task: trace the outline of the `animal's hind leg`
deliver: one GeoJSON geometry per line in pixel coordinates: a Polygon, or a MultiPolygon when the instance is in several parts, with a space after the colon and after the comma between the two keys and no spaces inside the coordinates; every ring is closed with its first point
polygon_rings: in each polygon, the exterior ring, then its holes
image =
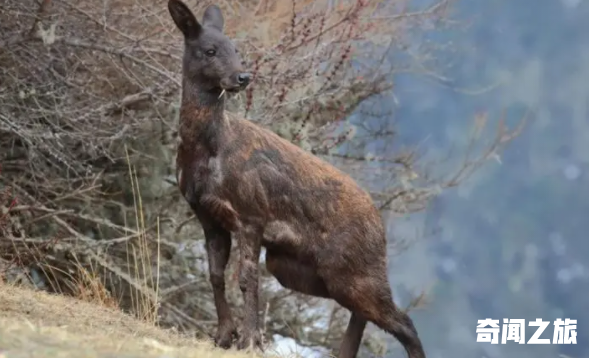
{"type": "Polygon", "coordinates": [[[367,321],[362,317],[358,313],[352,312],[352,314],[346,331],[343,337],[338,356],[338,358],[354,358],[358,352],[359,348],[367,321]]]}
{"type": "Polygon", "coordinates": [[[405,313],[398,309],[391,299],[389,306],[384,305],[382,311],[387,316],[378,316],[371,319],[375,324],[389,333],[393,334],[400,342],[404,346],[409,358],[425,358],[425,353],[421,341],[415,328],[412,319],[405,313]]]}
{"type": "Polygon", "coordinates": [[[384,266],[376,276],[374,270],[371,275],[353,275],[346,279],[327,283],[330,294],[338,303],[367,320],[372,322],[382,329],[395,336],[403,346],[407,353],[409,358],[426,358],[421,341],[410,317],[399,309],[393,302],[391,289],[386,279],[384,266]]]}
{"type": "MultiPolygon", "coordinates": [[[[328,298],[332,298],[323,279],[317,273],[313,266],[301,262],[295,258],[287,254],[276,251],[268,250],[266,254],[266,266],[269,272],[275,276],[282,286],[302,293],[317,297],[328,298]]],[[[367,320],[353,311],[339,351],[338,358],[354,358],[358,352],[367,320]]]]}

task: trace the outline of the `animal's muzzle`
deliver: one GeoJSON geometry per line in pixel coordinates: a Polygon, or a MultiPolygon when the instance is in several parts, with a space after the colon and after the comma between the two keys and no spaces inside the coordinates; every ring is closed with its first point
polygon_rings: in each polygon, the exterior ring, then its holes
{"type": "Polygon", "coordinates": [[[252,74],[245,72],[243,73],[239,73],[237,76],[237,82],[241,87],[245,87],[250,83],[252,76],[252,74]]]}

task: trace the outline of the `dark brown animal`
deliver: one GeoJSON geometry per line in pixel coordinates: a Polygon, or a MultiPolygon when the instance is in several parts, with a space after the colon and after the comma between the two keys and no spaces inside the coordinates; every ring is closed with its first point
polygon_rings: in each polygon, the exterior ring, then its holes
{"type": "Polygon", "coordinates": [[[394,305],[387,275],[386,238],[381,218],[370,197],[349,176],[270,131],[223,111],[226,93],[243,90],[250,83],[251,75],[245,72],[235,47],[223,33],[224,20],[220,9],[213,4],[206,9],[201,24],[181,0],[169,0],[168,9],[175,23],[184,35],[183,77],[180,122],[180,139],[176,162],[179,188],[204,229],[211,281],[218,318],[218,328],[214,339],[218,346],[229,348],[237,334],[231,310],[226,300],[224,271],[229,258],[232,232],[239,246],[239,285],[244,297],[245,314],[237,345],[238,350],[261,345],[258,316],[258,265],[261,246],[266,247],[266,267],[283,286],[310,295],[332,299],[353,312],[339,352],[339,358],[352,358],[356,356],[367,321],[394,335],[403,345],[410,358],[425,358],[422,345],[411,319],[394,305]]]}

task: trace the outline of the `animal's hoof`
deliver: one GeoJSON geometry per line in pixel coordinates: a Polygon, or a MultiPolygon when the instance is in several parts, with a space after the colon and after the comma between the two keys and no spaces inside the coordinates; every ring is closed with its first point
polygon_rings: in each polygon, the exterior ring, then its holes
{"type": "Polygon", "coordinates": [[[257,349],[263,352],[263,349],[261,335],[258,331],[250,332],[244,332],[242,336],[238,339],[237,348],[239,350],[246,350],[257,349]]]}
{"type": "Polygon", "coordinates": [[[234,326],[226,326],[224,327],[219,327],[216,336],[215,334],[214,342],[215,346],[225,349],[229,349],[232,345],[233,341],[238,338],[238,333],[234,326]]]}

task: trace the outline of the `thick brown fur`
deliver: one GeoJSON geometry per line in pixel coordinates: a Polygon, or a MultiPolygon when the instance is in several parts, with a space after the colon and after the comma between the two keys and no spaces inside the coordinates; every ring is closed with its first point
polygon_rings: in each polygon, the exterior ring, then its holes
{"type": "Polygon", "coordinates": [[[185,37],[185,50],[183,66],[183,89],[180,119],[180,139],[176,162],[179,188],[204,228],[211,281],[219,321],[215,341],[217,345],[228,349],[237,333],[230,308],[225,297],[225,269],[229,256],[232,232],[240,248],[239,281],[244,297],[245,314],[237,345],[239,349],[261,345],[258,317],[258,265],[261,247],[266,247],[266,266],[283,286],[310,295],[333,299],[351,311],[352,315],[339,352],[339,358],[355,358],[366,323],[370,321],[393,335],[402,343],[410,358],[425,358],[421,342],[410,318],[395,306],[387,276],[386,239],[382,220],[369,195],[348,176],[334,167],[275,134],[247,120],[224,112],[225,91],[239,91],[246,87],[251,76],[243,71],[240,58],[232,44],[222,33],[223,19],[219,8],[213,5],[206,9],[202,26],[181,0],[169,0],[168,7],[174,21],[185,37]]]}

